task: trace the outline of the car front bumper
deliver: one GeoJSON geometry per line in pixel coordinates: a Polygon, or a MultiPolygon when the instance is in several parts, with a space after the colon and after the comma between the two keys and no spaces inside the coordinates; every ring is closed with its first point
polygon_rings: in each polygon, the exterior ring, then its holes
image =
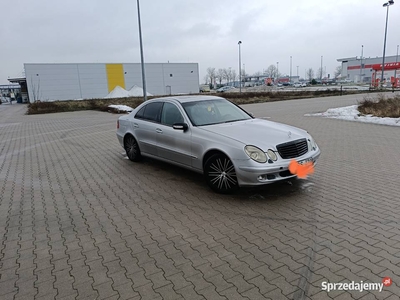
{"type": "MultiPolygon", "coordinates": [[[[255,165],[252,162],[252,165],[240,165],[240,164],[236,166],[236,173],[239,185],[240,186],[253,186],[269,184],[279,181],[288,179],[296,176],[288,170],[291,159],[282,160],[281,158],[281,162],[275,162],[271,164],[268,163],[255,165]]],[[[311,151],[302,156],[294,159],[299,162],[306,161],[313,161],[315,166],[321,152],[319,148],[315,151],[311,151]]]]}

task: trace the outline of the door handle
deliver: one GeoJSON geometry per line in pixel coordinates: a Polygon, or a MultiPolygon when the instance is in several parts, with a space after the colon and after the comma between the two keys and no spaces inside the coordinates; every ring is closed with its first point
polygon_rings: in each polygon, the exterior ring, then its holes
{"type": "Polygon", "coordinates": [[[158,128],[156,128],[156,132],[158,133],[162,133],[163,132],[162,129],[158,128]]]}
{"type": "Polygon", "coordinates": [[[140,126],[136,123],[133,123],[133,127],[138,128],[140,126]]]}

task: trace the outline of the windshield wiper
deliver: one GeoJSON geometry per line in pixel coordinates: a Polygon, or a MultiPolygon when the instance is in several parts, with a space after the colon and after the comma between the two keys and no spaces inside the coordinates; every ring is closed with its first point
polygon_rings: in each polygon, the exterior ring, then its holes
{"type": "Polygon", "coordinates": [[[223,123],[227,123],[241,121],[246,120],[248,119],[237,119],[233,120],[226,121],[223,123]]]}

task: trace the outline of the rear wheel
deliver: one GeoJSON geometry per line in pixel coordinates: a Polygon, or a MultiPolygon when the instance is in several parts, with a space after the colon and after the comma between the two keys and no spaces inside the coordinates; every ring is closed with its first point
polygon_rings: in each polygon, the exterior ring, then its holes
{"type": "Polygon", "coordinates": [[[127,155],[130,160],[136,162],[140,160],[141,159],[141,155],[140,151],[139,146],[136,140],[132,135],[129,135],[125,137],[124,142],[124,147],[127,155]]]}
{"type": "Polygon", "coordinates": [[[238,189],[238,185],[237,178],[234,166],[230,159],[226,156],[222,154],[214,154],[207,160],[204,166],[204,174],[207,184],[215,191],[219,193],[230,193],[238,189]]]}

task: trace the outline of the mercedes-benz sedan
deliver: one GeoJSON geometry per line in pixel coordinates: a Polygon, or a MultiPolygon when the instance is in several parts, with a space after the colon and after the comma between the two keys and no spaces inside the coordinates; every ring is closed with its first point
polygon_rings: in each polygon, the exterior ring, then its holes
{"type": "Polygon", "coordinates": [[[288,171],[289,162],[294,159],[300,163],[312,161],[314,164],[320,155],[320,150],[313,138],[304,130],[287,125],[266,120],[255,118],[238,106],[223,98],[214,96],[179,96],[152,99],[141,104],[129,114],[119,118],[117,124],[117,138],[131,161],[139,161],[142,156],[150,157],[203,173],[207,183],[214,191],[222,193],[232,192],[241,186],[251,186],[268,184],[296,176],[288,171]]]}

